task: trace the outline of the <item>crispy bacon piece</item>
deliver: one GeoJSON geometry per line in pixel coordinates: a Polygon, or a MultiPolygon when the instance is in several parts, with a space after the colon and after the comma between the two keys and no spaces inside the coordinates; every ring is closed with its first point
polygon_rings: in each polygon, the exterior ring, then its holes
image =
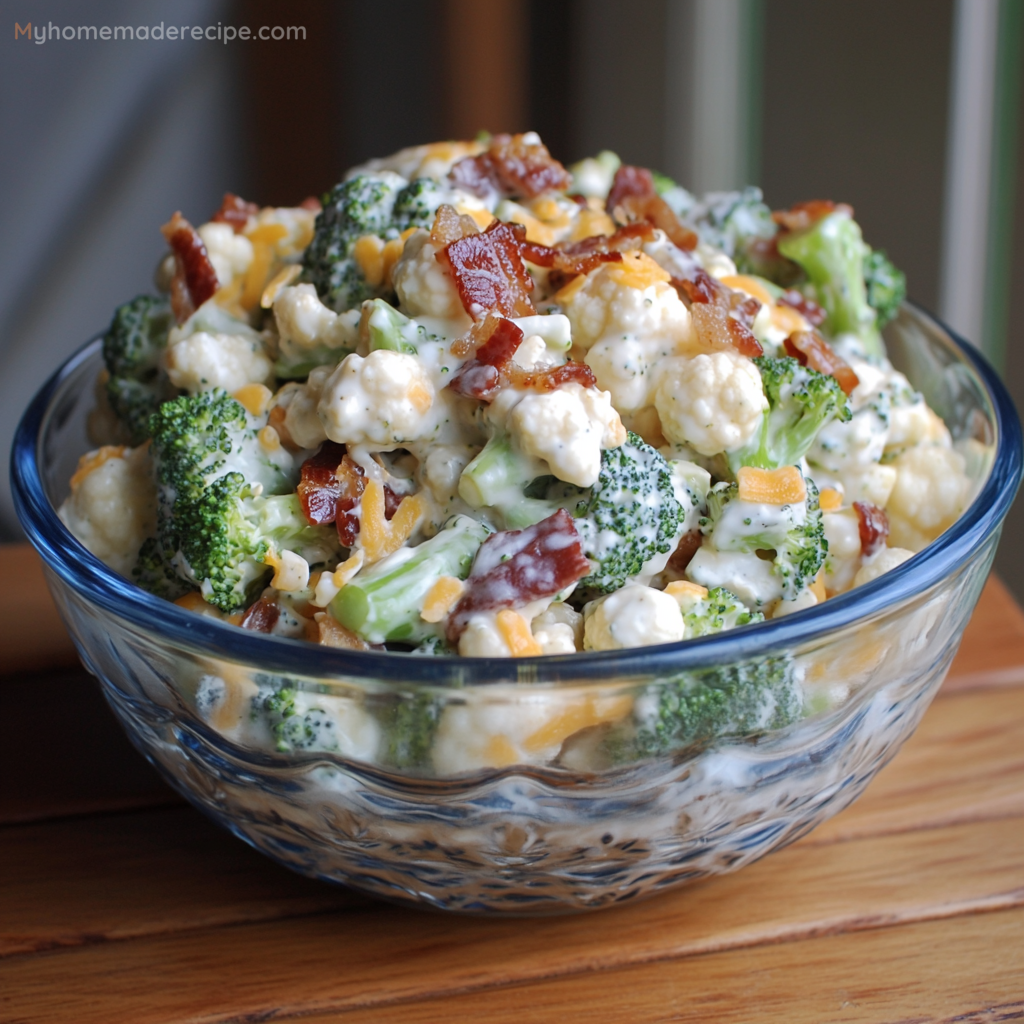
{"type": "Polygon", "coordinates": [[[554,390],[566,383],[577,383],[584,388],[596,387],[596,378],[591,368],[584,363],[570,360],[563,365],[540,371],[526,370],[512,364],[508,370],[509,381],[513,386],[543,390],[554,390]]]}
{"type": "Polygon", "coordinates": [[[672,278],[670,283],[692,304],[717,304],[724,303],[725,297],[725,287],[700,267],[693,269],[692,278],[672,278]]]}
{"type": "Polygon", "coordinates": [[[490,402],[501,388],[509,383],[508,371],[515,353],[524,338],[522,330],[509,320],[490,314],[482,323],[475,325],[471,332],[471,338],[477,345],[474,357],[464,364],[447,386],[457,394],[483,401],[490,402]]]}
{"type": "Polygon", "coordinates": [[[525,238],[525,229],[520,225],[505,223],[495,220],[484,232],[456,239],[435,255],[438,261],[449,269],[454,279],[464,308],[475,319],[479,320],[492,311],[508,316],[526,316],[536,313],[528,294],[534,286],[521,257],[520,247],[525,238]]]}
{"type": "Polygon", "coordinates": [[[351,548],[354,544],[360,528],[359,517],[352,512],[360,502],[365,486],[365,471],[346,454],[337,468],[336,474],[341,485],[341,492],[337,500],[335,521],[339,539],[344,546],[351,548]]]}
{"type": "Polygon", "coordinates": [[[761,302],[752,297],[745,297],[741,292],[733,291],[730,298],[731,304],[731,315],[745,327],[751,329],[762,306],[761,302]]]}
{"type": "Polygon", "coordinates": [[[280,608],[274,601],[262,596],[258,601],[249,607],[239,623],[242,628],[263,633],[270,633],[280,616],[280,608]]]}
{"type": "Polygon", "coordinates": [[[257,204],[245,201],[235,194],[229,192],[224,194],[221,206],[211,219],[215,222],[227,223],[231,226],[236,234],[243,232],[250,216],[254,216],[260,211],[257,204]]]}
{"type": "Polygon", "coordinates": [[[691,279],[672,278],[672,283],[683,296],[689,300],[692,324],[700,347],[708,350],[732,348],[740,354],[752,358],[762,355],[764,350],[750,329],[760,304],[729,289],[700,268],[696,268],[691,279]],[[756,303],[756,309],[749,304],[756,303]]]}
{"type": "Polygon", "coordinates": [[[581,541],[570,514],[561,508],[555,514],[527,529],[501,532],[488,537],[478,552],[464,592],[449,616],[447,630],[448,640],[454,644],[475,612],[520,607],[536,599],[552,596],[589,573],[590,563],[583,553],[581,541]]]}
{"type": "Polygon", "coordinates": [[[326,440],[321,446],[317,453],[302,464],[300,481],[296,490],[304,513],[310,525],[322,525],[335,522],[337,513],[338,500],[343,495],[344,483],[337,473],[346,453],[344,445],[326,440]]]}
{"type": "Polygon", "coordinates": [[[683,534],[678,543],[666,566],[666,570],[681,577],[695,554],[702,544],[703,535],[698,529],[683,534]]]}
{"type": "Polygon", "coordinates": [[[834,202],[830,200],[811,200],[794,204],[789,210],[774,211],[771,218],[786,231],[798,231],[805,230],[813,226],[817,221],[834,212],[841,211],[853,216],[853,208],[847,204],[834,202]]]}
{"type": "Polygon", "coordinates": [[[784,346],[786,354],[796,359],[804,366],[835,378],[846,395],[850,395],[860,382],[853,369],[814,331],[793,332],[785,339],[784,346]]]}
{"type": "Polygon", "coordinates": [[[202,240],[195,228],[176,211],[171,220],[160,229],[175,256],[175,272],[171,288],[172,307],[177,323],[181,323],[216,292],[218,287],[217,276],[202,240]]]}
{"type": "Polygon", "coordinates": [[[862,555],[866,557],[873,555],[885,545],[889,532],[889,523],[885,510],[871,503],[862,501],[855,501],[853,505],[857,515],[862,555]]]}
{"type": "Polygon", "coordinates": [[[749,358],[755,358],[763,355],[763,348],[749,328],[744,323],[732,316],[726,315],[725,324],[731,345],[738,353],[749,358]]]}
{"type": "Polygon", "coordinates": [[[697,246],[698,238],[695,232],[681,224],[674,212],[657,193],[652,174],[648,169],[623,164],[616,172],[606,203],[606,209],[619,223],[628,222],[647,221],[664,232],[677,247],[685,251],[691,251],[697,246]]]}
{"type": "Polygon", "coordinates": [[[569,187],[572,179],[563,165],[552,157],[546,147],[540,142],[527,142],[523,135],[498,134],[493,136],[486,151],[476,156],[463,158],[452,167],[449,177],[455,186],[483,198],[495,191],[509,197],[533,198],[549,190],[563,191],[569,187]]]}
{"type": "MultiPolygon", "coordinates": [[[[622,262],[621,251],[595,250],[585,254],[578,254],[526,241],[520,246],[523,259],[535,265],[551,269],[568,276],[574,276],[588,273],[604,262],[622,262]]],[[[602,239],[606,236],[594,236],[602,239]]]]}
{"type": "Polygon", "coordinates": [[[826,311],[819,305],[806,297],[794,288],[784,292],[777,300],[778,305],[786,306],[797,311],[809,322],[812,327],[819,327],[827,317],[826,311]]]}

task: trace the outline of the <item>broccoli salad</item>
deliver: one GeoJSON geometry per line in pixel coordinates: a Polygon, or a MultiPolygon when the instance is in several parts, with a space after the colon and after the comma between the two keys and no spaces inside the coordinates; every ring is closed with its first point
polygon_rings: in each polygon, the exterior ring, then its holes
{"type": "MultiPolygon", "coordinates": [[[[248,629],[335,647],[432,656],[515,657],[609,650],[682,641],[804,610],[887,572],[933,540],[960,516],[972,493],[964,456],[941,419],[887,359],[880,332],[904,298],[904,277],[881,252],[868,247],[848,205],[817,200],[772,213],[756,188],[697,197],[661,174],[623,163],[609,151],[566,169],[531,132],[414,147],[354,168],[326,195],[292,208],[261,208],[229,194],[211,220],[196,228],[177,212],[162,229],[170,250],[156,273],[156,292],[119,307],[103,340],[104,365],[89,427],[95,450],[82,457],[59,516],[77,538],[115,571],[186,609],[248,629]]],[[[261,722],[279,744],[343,728],[333,720],[310,724],[309,695],[253,683],[261,722]]],[[[457,737],[488,730],[445,719],[433,741],[435,762],[472,760],[457,737]]],[[[779,689],[755,716],[791,720],[800,702],[785,672],[779,689]]],[[[663,741],[658,708],[649,709],[637,735],[653,750],[663,741]]],[[[614,702],[590,709],[589,724],[614,721],[626,712],[614,702]]],[[[214,707],[222,678],[202,682],[196,700],[214,707]]],[[[701,711],[737,717],[736,701],[701,711]]],[[[522,736],[537,732],[527,714],[522,736]]]]}

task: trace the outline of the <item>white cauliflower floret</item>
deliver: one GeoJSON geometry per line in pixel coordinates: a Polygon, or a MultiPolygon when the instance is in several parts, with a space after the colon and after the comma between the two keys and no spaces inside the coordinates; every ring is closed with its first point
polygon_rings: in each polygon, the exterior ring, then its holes
{"type": "Polygon", "coordinates": [[[199,226],[198,232],[205,246],[211,263],[216,273],[219,285],[223,287],[231,283],[234,277],[245,274],[251,265],[254,253],[251,241],[244,235],[236,233],[230,224],[218,222],[210,222],[199,226]]]}
{"type": "Polygon", "coordinates": [[[321,302],[313,284],[300,284],[295,286],[282,288],[273,303],[273,310],[279,333],[282,350],[302,351],[322,346],[330,349],[347,348],[354,349],[357,342],[357,325],[351,317],[340,316],[321,302]]]}
{"type": "Polygon", "coordinates": [[[564,623],[553,623],[549,625],[534,628],[533,632],[534,638],[540,646],[543,654],[561,654],[576,653],[577,649],[574,633],[572,627],[564,623]]]}
{"type": "Polygon", "coordinates": [[[142,543],[156,532],[156,488],[147,447],[132,449],[108,446],[82,456],[78,469],[71,481],[71,492],[58,511],[59,517],[79,541],[93,554],[121,575],[129,576],[137,558],[142,543]]]}
{"type": "Polygon", "coordinates": [[[585,357],[586,364],[593,370],[598,386],[610,393],[614,406],[624,415],[634,415],[641,410],[650,407],[652,394],[660,378],[659,369],[666,359],[675,355],[678,348],[673,340],[661,338],[643,340],[631,335],[604,338],[594,344],[585,357]]]}
{"type": "Polygon", "coordinates": [[[672,443],[688,445],[704,457],[735,450],[750,442],[760,427],[763,413],[768,409],[759,371],[751,359],[727,350],[691,357],[675,357],[667,363],[655,395],[655,402],[665,438],[672,443]]]}
{"type": "Polygon", "coordinates": [[[311,371],[305,384],[287,383],[276,395],[275,404],[285,408],[284,426],[288,434],[298,446],[308,449],[315,448],[328,438],[317,410],[325,384],[335,368],[328,366],[319,366],[311,371]]]}
{"type": "Polygon", "coordinates": [[[679,641],[685,637],[685,625],[677,601],[669,594],[638,584],[630,584],[604,598],[590,610],[585,623],[584,650],[610,650],[643,646],[679,641]]]}
{"type": "Polygon", "coordinates": [[[318,406],[318,413],[328,438],[336,442],[354,444],[369,443],[391,446],[425,437],[435,430],[434,418],[430,414],[434,403],[435,389],[425,368],[418,357],[385,349],[369,352],[365,358],[355,354],[348,355],[325,382],[318,406]]]}
{"type": "Polygon", "coordinates": [[[924,445],[908,449],[899,455],[892,465],[897,473],[895,485],[886,508],[890,524],[890,538],[895,546],[918,552],[951,525],[963,511],[971,491],[971,483],[965,472],[965,459],[960,453],[952,449],[934,445],[924,445]]]}
{"type": "MultiPolygon", "coordinates": [[[[534,636],[543,647],[546,642],[555,642],[555,638],[571,638],[572,644],[571,650],[583,650],[584,616],[565,602],[556,601],[535,617],[531,625],[534,636]],[[550,641],[543,639],[541,634],[546,634],[550,641]]],[[[556,653],[546,649],[544,653],[556,653]]]]}
{"type": "MultiPolygon", "coordinates": [[[[642,284],[652,278],[652,274],[634,273],[619,264],[605,264],[587,275],[585,283],[571,294],[564,311],[571,323],[574,344],[581,349],[589,349],[602,338],[620,340],[628,334],[642,341],[661,340],[677,348],[685,345],[690,337],[690,314],[671,284],[654,276],[650,283],[638,288],[631,283],[642,284]]],[[[647,257],[643,257],[660,273],[660,269],[647,257]]]]}
{"type": "Polygon", "coordinates": [[[494,613],[481,613],[471,617],[459,638],[458,649],[460,655],[465,657],[512,658],[512,651],[499,628],[494,613]]]}
{"type": "Polygon", "coordinates": [[[169,378],[174,385],[193,394],[218,388],[233,392],[250,383],[271,384],[274,377],[274,367],[261,342],[242,334],[223,334],[200,331],[184,338],[169,346],[166,352],[166,364],[169,378]]]}
{"type": "Polygon", "coordinates": [[[837,512],[824,513],[822,517],[825,536],[828,543],[828,553],[825,565],[824,583],[828,593],[842,593],[850,588],[854,576],[860,567],[861,545],[859,523],[856,513],[851,507],[837,512]]]}
{"type": "Polygon", "coordinates": [[[854,588],[870,582],[900,565],[913,556],[915,552],[900,547],[883,547],[868,560],[864,564],[856,574],[852,584],[854,588]]]}
{"type": "Polygon", "coordinates": [[[601,449],[618,447],[626,441],[626,432],[607,392],[586,389],[575,382],[552,391],[528,393],[512,410],[509,420],[510,428],[525,452],[545,461],[554,475],[564,481],[583,487],[593,486],[601,471],[601,449]]]}
{"type": "Polygon", "coordinates": [[[407,241],[401,257],[395,265],[393,272],[393,281],[403,311],[413,317],[424,315],[449,319],[466,317],[456,286],[451,276],[435,257],[437,250],[429,241],[429,233],[424,230],[417,230],[407,241]]]}
{"type": "Polygon", "coordinates": [[[685,570],[686,578],[710,590],[716,587],[724,587],[732,592],[751,610],[761,610],[782,598],[782,582],[774,572],[772,562],[761,559],[756,554],[738,551],[719,551],[705,543],[695,554],[685,570]]]}

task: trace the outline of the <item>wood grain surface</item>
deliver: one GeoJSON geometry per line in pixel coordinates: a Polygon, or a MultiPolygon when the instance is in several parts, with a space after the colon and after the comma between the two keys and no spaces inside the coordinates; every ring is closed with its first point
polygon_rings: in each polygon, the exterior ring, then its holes
{"type": "MultiPolygon", "coordinates": [[[[297,1018],[309,1021],[542,1021],[891,1022],[1024,1020],[1024,616],[994,578],[986,588],[949,678],[914,736],[856,804],[797,844],[736,873],[596,915],[540,920],[474,920],[397,908],[297,877],[270,863],[181,803],[126,743],[88,676],[60,666],[60,645],[16,645],[19,669],[0,678],[0,718],[22,722],[45,705],[56,740],[42,749],[29,730],[7,730],[0,757],[0,1022],[209,1022],[297,1018]]],[[[51,605],[36,602],[37,628],[51,639],[60,630],[51,605]]]]}

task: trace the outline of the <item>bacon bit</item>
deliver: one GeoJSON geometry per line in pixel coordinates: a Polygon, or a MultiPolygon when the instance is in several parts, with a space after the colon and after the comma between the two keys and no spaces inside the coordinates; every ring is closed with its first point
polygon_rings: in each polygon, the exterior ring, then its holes
{"type": "Polygon", "coordinates": [[[531,388],[543,391],[553,391],[565,384],[576,383],[585,388],[597,387],[596,378],[591,368],[584,363],[569,360],[565,364],[538,372],[525,370],[512,363],[509,368],[509,381],[514,386],[522,388],[531,388]]]}
{"type": "Polygon", "coordinates": [[[771,218],[786,231],[794,232],[808,229],[813,226],[816,222],[834,212],[844,212],[852,218],[854,212],[852,207],[847,204],[834,202],[830,200],[812,200],[794,204],[789,210],[774,211],[771,218]]]}
{"type": "Polygon", "coordinates": [[[249,218],[258,214],[260,208],[257,204],[245,201],[238,196],[228,192],[224,194],[221,206],[211,219],[215,222],[226,223],[230,225],[236,234],[241,233],[247,225],[249,218]]]}
{"type": "Polygon", "coordinates": [[[554,159],[543,144],[525,142],[523,135],[498,134],[491,138],[487,151],[477,156],[463,158],[452,167],[449,177],[455,186],[483,198],[495,191],[509,197],[533,198],[547,191],[565,191],[571,183],[571,177],[560,162],[554,159]]]}
{"type": "Polygon", "coordinates": [[[752,329],[754,322],[762,307],[762,303],[758,299],[751,297],[744,297],[742,293],[733,291],[730,297],[732,305],[730,312],[733,317],[746,328],[752,329]]]}
{"type": "Polygon", "coordinates": [[[889,523],[887,515],[883,509],[871,503],[862,501],[856,501],[852,504],[857,514],[862,556],[869,557],[885,546],[889,531],[889,523]]]}
{"type": "Polygon", "coordinates": [[[170,221],[160,228],[175,257],[175,274],[172,280],[171,295],[172,308],[177,323],[182,323],[200,306],[215,294],[218,288],[217,276],[204,244],[196,229],[176,211],[170,221]]]}
{"type": "Polygon", "coordinates": [[[656,227],[646,220],[618,227],[612,235],[594,235],[575,242],[561,244],[558,248],[567,253],[577,255],[616,251],[624,252],[642,248],[643,244],[654,240],[656,227]]]}
{"type": "Polygon", "coordinates": [[[314,619],[318,633],[317,642],[321,645],[337,648],[356,650],[370,650],[374,648],[359,636],[337,622],[329,613],[321,611],[314,615],[314,619]]]}
{"type": "Polygon", "coordinates": [[[351,548],[354,544],[360,530],[360,521],[358,516],[353,514],[353,510],[360,501],[365,490],[365,471],[346,454],[335,472],[341,484],[341,492],[338,498],[336,509],[336,523],[339,539],[344,546],[351,548]]]}
{"type": "Polygon", "coordinates": [[[623,164],[616,172],[606,203],[606,210],[620,223],[647,221],[664,232],[677,247],[685,251],[691,251],[696,247],[698,240],[696,233],[682,225],[674,212],[657,193],[652,174],[648,169],[623,164]]]}
{"type": "Polygon", "coordinates": [[[452,205],[442,204],[436,212],[430,235],[430,242],[438,249],[443,249],[453,242],[468,236],[478,234],[480,230],[473,218],[466,215],[459,215],[452,205]]]}
{"type": "Polygon", "coordinates": [[[246,611],[239,624],[241,628],[264,633],[270,633],[280,617],[280,608],[274,601],[266,597],[262,597],[246,611]]]}
{"type": "Polygon", "coordinates": [[[752,358],[762,355],[764,350],[750,329],[761,305],[757,300],[734,291],[712,277],[700,268],[695,268],[691,279],[672,278],[672,284],[690,303],[691,318],[699,346],[707,350],[731,347],[740,354],[752,358]]]}
{"type": "Polygon", "coordinates": [[[854,370],[815,332],[811,331],[795,332],[785,339],[784,346],[786,354],[796,359],[804,366],[835,378],[846,395],[850,395],[860,382],[854,370]]]}
{"type": "Polygon", "coordinates": [[[683,534],[666,566],[666,570],[674,574],[682,575],[697,551],[702,546],[703,535],[698,529],[683,534]]]}
{"type": "Polygon", "coordinates": [[[794,309],[804,317],[812,327],[819,327],[827,317],[826,311],[818,304],[807,298],[794,288],[784,292],[777,301],[778,305],[794,309]]]}
{"type": "Polygon", "coordinates": [[[314,196],[309,196],[303,200],[298,204],[298,208],[304,209],[319,214],[322,210],[322,205],[320,199],[314,196]]]}
{"type": "Polygon", "coordinates": [[[304,513],[310,525],[323,525],[336,521],[338,499],[343,495],[344,484],[337,474],[346,453],[345,446],[331,441],[327,441],[322,444],[317,453],[303,462],[297,492],[304,513]]]}
{"type": "MultiPolygon", "coordinates": [[[[621,262],[622,254],[618,251],[597,251],[579,254],[526,241],[521,246],[522,258],[535,265],[552,269],[567,275],[586,274],[601,264],[607,262],[621,262]]],[[[608,236],[595,236],[603,240],[608,240],[608,236]]]]}
{"type": "Polygon", "coordinates": [[[773,301],[771,295],[761,282],[749,275],[738,274],[725,276],[720,279],[722,283],[734,291],[741,292],[754,299],[760,304],[771,306],[773,301]]]}
{"type": "MultiPolygon", "coordinates": [[[[513,357],[524,337],[522,330],[508,319],[489,314],[483,321],[474,326],[467,341],[477,343],[474,357],[464,364],[449,383],[447,387],[457,394],[490,403],[500,388],[508,384],[508,371],[513,357]]],[[[463,354],[463,346],[459,346],[458,356],[463,354]]],[[[451,348],[455,354],[456,345],[451,348]]]]}
{"type": "Polygon", "coordinates": [[[749,328],[732,316],[727,316],[725,320],[726,329],[733,348],[740,354],[749,358],[755,358],[763,355],[763,348],[749,328]]]}
{"type": "Polygon", "coordinates": [[[692,278],[672,278],[670,283],[692,304],[716,304],[724,301],[724,286],[700,267],[694,269],[692,278]]]}
{"type": "Polygon", "coordinates": [[[738,493],[739,500],[756,504],[783,505],[799,503],[806,500],[807,493],[805,481],[799,469],[794,466],[786,466],[771,470],[748,466],[742,466],[737,473],[738,493]]]}
{"type": "Polygon", "coordinates": [[[448,267],[454,279],[464,308],[477,321],[491,311],[507,316],[525,316],[534,314],[535,310],[528,295],[534,286],[521,257],[520,248],[525,238],[523,226],[494,221],[484,233],[464,237],[449,244],[435,256],[441,264],[448,267]]]}
{"type": "Polygon", "coordinates": [[[465,591],[449,616],[447,630],[448,640],[454,644],[475,612],[523,606],[533,600],[554,595],[590,572],[590,563],[583,553],[580,539],[570,514],[561,508],[554,515],[523,531],[507,531],[491,535],[478,551],[465,591]]]}

